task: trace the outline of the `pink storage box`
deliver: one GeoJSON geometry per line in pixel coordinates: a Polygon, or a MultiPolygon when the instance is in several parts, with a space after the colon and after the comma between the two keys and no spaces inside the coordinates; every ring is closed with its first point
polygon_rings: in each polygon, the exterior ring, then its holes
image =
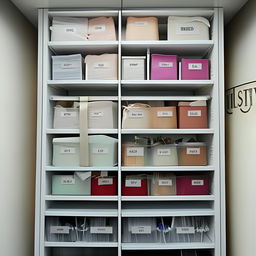
{"type": "Polygon", "coordinates": [[[177,80],[178,76],[177,65],[177,56],[175,55],[166,55],[156,54],[152,54],[151,57],[151,80],[177,80]]]}
{"type": "Polygon", "coordinates": [[[209,80],[209,60],[205,59],[182,59],[181,62],[181,80],[209,80]]]}
{"type": "Polygon", "coordinates": [[[205,176],[179,176],[181,177],[176,177],[176,189],[177,195],[209,195],[209,177],[205,176]]]}

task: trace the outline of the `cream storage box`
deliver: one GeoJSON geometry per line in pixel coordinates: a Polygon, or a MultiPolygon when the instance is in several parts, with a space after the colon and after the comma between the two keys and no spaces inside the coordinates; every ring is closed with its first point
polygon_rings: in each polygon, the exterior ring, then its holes
{"type": "Polygon", "coordinates": [[[52,79],[55,80],[82,80],[83,78],[83,59],[81,54],[76,54],[72,55],[52,56],[52,79]]]}
{"type": "MultiPolygon", "coordinates": [[[[117,163],[117,139],[108,136],[102,135],[89,135],[89,166],[115,166],[117,163]]],[[[53,138],[53,166],[80,166],[80,157],[87,157],[85,156],[80,156],[80,137],[68,137],[64,138],[53,138]]]]}
{"type": "Polygon", "coordinates": [[[202,17],[189,17],[173,16],[169,16],[168,19],[168,40],[209,40],[209,32],[210,24],[208,20],[206,18],[202,17]]]}
{"type": "Polygon", "coordinates": [[[122,79],[125,80],[145,80],[146,76],[145,67],[145,63],[146,57],[144,56],[122,56],[122,79]]]}
{"type": "Polygon", "coordinates": [[[154,196],[165,196],[176,195],[176,177],[175,175],[171,173],[155,172],[154,171],[153,176],[151,182],[151,195],[154,196]]]}

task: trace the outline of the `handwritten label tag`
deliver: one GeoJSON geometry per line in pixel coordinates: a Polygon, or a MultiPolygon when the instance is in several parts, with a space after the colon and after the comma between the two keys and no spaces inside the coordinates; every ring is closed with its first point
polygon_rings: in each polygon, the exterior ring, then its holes
{"type": "Polygon", "coordinates": [[[144,117],[144,113],[141,111],[130,111],[128,114],[129,117],[132,118],[143,118],[144,117]]]}
{"type": "Polygon", "coordinates": [[[176,27],[176,34],[181,34],[185,35],[190,34],[200,34],[200,31],[199,31],[197,26],[194,24],[177,24],[176,27]]]}
{"type": "Polygon", "coordinates": [[[76,32],[76,28],[74,27],[66,27],[65,30],[66,33],[75,33],[76,32]]]}
{"type": "Polygon", "coordinates": [[[157,149],[157,155],[160,156],[166,156],[171,155],[171,150],[169,149],[164,148],[160,149],[157,149]]]}
{"type": "Polygon", "coordinates": [[[93,148],[92,150],[93,154],[108,154],[109,152],[108,148],[93,148]]]}
{"type": "Polygon", "coordinates": [[[61,68],[64,69],[72,69],[77,67],[78,66],[74,63],[61,63],[61,68]]]}
{"type": "Polygon", "coordinates": [[[191,110],[187,112],[187,116],[192,117],[201,117],[201,110],[195,110],[191,111],[191,110]]]}
{"type": "Polygon", "coordinates": [[[202,70],[202,63],[189,63],[188,65],[188,69],[191,70],[202,70]]]}
{"type": "Polygon", "coordinates": [[[129,66],[132,67],[138,67],[139,64],[137,63],[129,63],[129,66]]]}
{"type": "Polygon", "coordinates": [[[141,180],[139,179],[128,179],[126,180],[125,181],[125,186],[128,187],[141,187],[141,180]]]}
{"type": "Polygon", "coordinates": [[[92,111],[90,112],[89,113],[89,118],[93,119],[98,118],[100,118],[104,116],[104,112],[100,111],[92,111]]]}
{"type": "Polygon", "coordinates": [[[127,147],[127,156],[144,156],[144,147],[127,147]]]}
{"type": "Polygon", "coordinates": [[[90,227],[90,233],[93,234],[112,234],[113,232],[113,227],[105,226],[106,227],[101,226],[103,227],[90,227]]]}
{"type": "Polygon", "coordinates": [[[195,234],[195,228],[193,227],[176,227],[176,233],[179,234],[195,234]]]}
{"type": "Polygon", "coordinates": [[[192,186],[204,186],[204,180],[192,180],[192,186]]]}
{"type": "Polygon", "coordinates": [[[173,67],[173,62],[159,62],[159,67],[162,68],[168,68],[173,67]]]}
{"type": "Polygon", "coordinates": [[[106,30],[106,26],[103,24],[99,25],[93,26],[93,30],[96,32],[102,32],[106,30]]]}
{"type": "Polygon", "coordinates": [[[60,153],[63,154],[75,154],[76,152],[76,148],[70,147],[61,147],[60,149],[60,153]]]}
{"type": "Polygon", "coordinates": [[[163,179],[159,180],[158,184],[160,185],[158,186],[172,186],[173,184],[172,179],[166,179],[162,180],[163,179]]]}
{"type": "Polygon", "coordinates": [[[67,118],[76,117],[77,116],[77,112],[61,112],[61,117],[67,118]]]}
{"type": "Polygon", "coordinates": [[[69,234],[70,230],[70,227],[68,226],[50,226],[50,234],[69,234]]]}
{"type": "Polygon", "coordinates": [[[94,68],[108,68],[109,67],[109,63],[105,62],[101,62],[99,63],[94,63],[94,68]]]}
{"type": "Polygon", "coordinates": [[[135,25],[140,27],[144,26],[147,26],[148,24],[148,22],[146,21],[138,21],[133,23],[135,24],[135,25]]]}
{"type": "Polygon", "coordinates": [[[98,178],[98,185],[112,185],[113,183],[113,178],[98,178]]]}
{"type": "Polygon", "coordinates": [[[200,153],[200,148],[187,148],[187,154],[190,155],[199,155],[200,153]]]}
{"type": "Polygon", "coordinates": [[[61,179],[61,184],[64,185],[74,185],[75,184],[75,180],[74,176],[70,175],[66,175],[68,176],[62,176],[61,179]]]}
{"type": "Polygon", "coordinates": [[[151,226],[135,226],[131,227],[131,233],[134,234],[151,234],[152,230],[151,231],[151,226]]]}
{"type": "Polygon", "coordinates": [[[158,111],[157,113],[157,117],[172,117],[173,115],[173,111],[158,111]]]}

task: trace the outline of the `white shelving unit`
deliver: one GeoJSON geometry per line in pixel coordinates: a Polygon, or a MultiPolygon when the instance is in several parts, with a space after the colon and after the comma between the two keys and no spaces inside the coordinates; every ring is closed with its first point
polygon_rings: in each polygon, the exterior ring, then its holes
{"type": "Polygon", "coordinates": [[[221,8],[204,9],[184,9],[142,10],[53,10],[43,9],[39,10],[39,39],[38,100],[38,130],[37,149],[36,216],[35,255],[40,256],[80,255],[125,256],[136,251],[155,251],[161,256],[161,250],[196,250],[209,249],[213,256],[225,256],[225,181],[224,158],[221,154],[224,150],[224,126],[223,113],[224,109],[223,52],[223,12],[221,8]],[[118,102],[118,129],[89,129],[88,134],[107,134],[118,138],[118,166],[112,167],[52,167],[52,137],[79,136],[79,129],[52,129],[53,113],[52,109],[56,101],[79,101],[79,96],[89,96],[90,101],[110,100],[118,102]],[[138,134],[151,135],[194,135],[208,143],[210,150],[208,166],[141,166],[137,167],[121,165],[121,146],[123,137],[138,134]],[[123,102],[160,101],[180,101],[207,100],[209,108],[209,129],[121,129],[121,111],[123,102]],[[122,239],[122,224],[124,218],[133,217],[154,217],[205,216],[211,219],[213,242],[196,243],[125,243],[122,239]],[[165,80],[157,81],[149,80],[137,81],[121,80],[121,56],[134,55],[146,55],[149,50],[153,53],[166,53],[184,56],[207,57],[211,62],[211,80],[181,80],[174,81],[165,80]],[[205,196],[121,196],[121,189],[122,175],[126,173],[150,173],[154,171],[184,173],[209,173],[212,178],[212,194],[205,196]],[[158,41],[124,41],[124,33],[127,16],[155,16],[159,18],[161,31],[166,31],[167,17],[171,15],[190,16],[202,16],[208,18],[211,23],[211,40],[175,41],[167,41],[165,36],[158,41]],[[117,242],[51,242],[46,240],[46,218],[54,216],[77,217],[109,217],[117,219],[118,231],[117,242]],[[84,55],[91,54],[100,54],[105,53],[118,53],[119,59],[118,70],[119,80],[96,80],[92,81],[84,80],[51,80],[51,56],[55,55],[79,53],[84,55]],[[113,16],[117,27],[118,41],[62,42],[51,42],[49,28],[53,16],[78,17],[90,17],[113,16]],[[118,194],[114,196],[63,196],[51,195],[49,181],[52,174],[57,173],[67,173],[75,171],[108,171],[115,172],[118,177],[118,194]]]}

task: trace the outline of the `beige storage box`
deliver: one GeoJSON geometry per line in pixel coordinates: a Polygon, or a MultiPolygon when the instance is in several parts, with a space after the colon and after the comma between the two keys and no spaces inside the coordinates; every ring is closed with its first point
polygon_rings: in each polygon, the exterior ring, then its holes
{"type": "Polygon", "coordinates": [[[84,41],[88,40],[88,19],[86,18],[82,18],[62,17],[53,17],[52,24],[50,28],[51,32],[51,41],[84,41]]]}
{"type": "Polygon", "coordinates": [[[158,19],[155,17],[128,17],[127,19],[126,32],[126,36],[125,40],[130,41],[145,40],[159,40],[158,19]]]}
{"type": "Polygon", "coordinates": [[[176,178],[174,174],[170,173],[166,173],[154,172],[153,175],[151,182],[151,195],[154,196],[165,196],[176,195],[176,178]]]}
{"type": "Polygon", "coordinates": [[[173,16],[169,16],[168,19],[168,40],[209,40],[209,31],[210,25],[209,21],[205,18],[201,17],[189,17],[173,16]]]}
{"type": "Polygon", "coordinates": [[[117,69],[118,58],[117,54],[103,54],[101,55],[87,55],[85,58],[85,64],[86,64],[85,68],[86,80],[117,80],[118,78],[118,67],[117,69]]]}
{"type": "Polygon", "coordinates": [[[175,106],[171,107],[152,107],[150,108],[151,118],[150,128],[155,129],[176,129],[177,127],[177,121],[176,108],[175,106]]]}
{"type": "Polygon", "coordinates": [[[113,17],[96,17],[98,18],[93,18],[89,19],[89,26],[88,31],[89,35],[88,37],[90,41],[115,41],[117,40],[115,26],[113,17]]]}
{"type": "Polygon", "coordinates": [[[122,56],[122,79],[125,80],[145,80],[146,76],[145,67],[145,63],[146,57],[144,56],[122,56]]]}
{"type": "Polygon", "coordinates": [[[122,123],[122,128],[125,129],[149,129],[150,127],[150,108],[152,108],[148,105],[147,104],[135,103],[136,104],[131,104],[127,106],[124,106],[123,112],[122,123]]]}
{"type": "Polygon", "coordinates": [[[125,166],[144,166],[146,161],[145,162],[146,156],[146,152],[147,148],[144,146],[139,144],[131,143],[125,143],[123,144],[122,145],[122,165],[125,166]]]}

